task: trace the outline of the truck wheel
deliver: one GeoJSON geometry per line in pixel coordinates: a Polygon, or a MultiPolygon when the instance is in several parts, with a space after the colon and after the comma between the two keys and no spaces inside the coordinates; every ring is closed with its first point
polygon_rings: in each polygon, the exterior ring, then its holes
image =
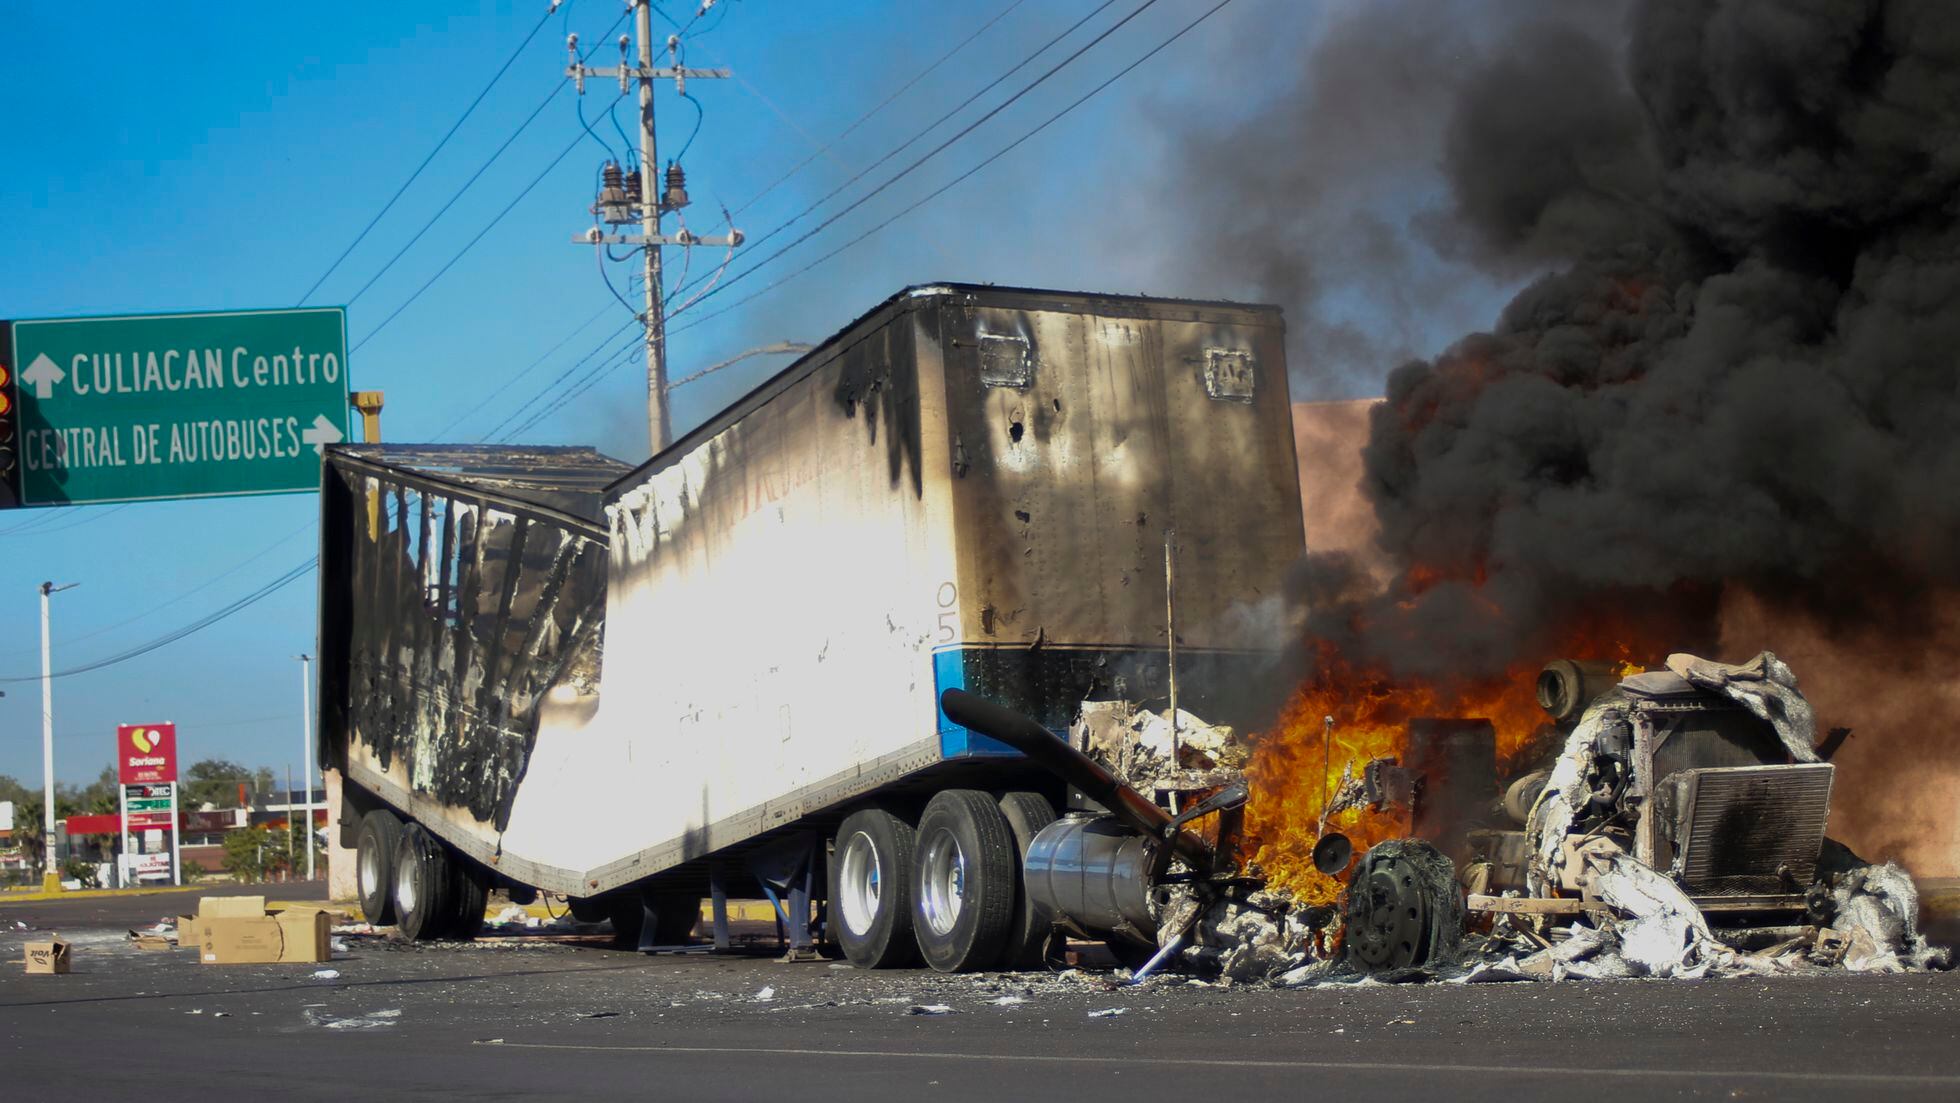
{"type": "Polygon", "coordinates": [[[999,965],[1001,969],[1016,970],[1041,968],[1052,931],[1052,917],[1037,909],[1026,891],[1023,862],[1034,836],[1057,818],[1051,803],[1040,794],[1022,791],[1004,793],[998,801],[1012,835],[1015,848],[1015,903],[999,965]]]}
{"type": "Polygon", "coordinates": [[[475,939],[482,927],[490,886],[490,876],[488,871],[473,861],[445,847],[445,855],[452,870],[452,898],[455,902],[452,911],[452,923],[444,936],[467,941],[475,939]]]}
{"type": "Polygon", "coordinates": [[[411,940],[425,941],[443,937],[454,923],[454,875],[450,869],[451,863],[443,845],[419,825],[411,824],[403,828],[395,859],[394,894],[398,932],[411,940]]]}
{"type": "Polygon", "coordinates": [[[917,828],[913,878],[913,929],[926,964],[941,972],[958,972],[990,966],[1001,955],[1014,910],[1017,880],[1014,836],[995,798],[978,790],[943,790],[928,803],[917,828]]]}
{"type": "Polygon", "coordinates": [[[1363,973],[1382,973],[1423,966],[1450,958],[1463,934],[1464,905],[1453,862],[1430,844],[1416,839],[1390,840],[1370,849],[1357,867],[1346,890],[1344,943],[1352,963],[1363,973]]]}
{"type": "Polygon", "coordinates": [[[367,813],[361,821],[357,838],[357,879],[360,905],[366,921],[376,926],[391,925],[396,922],[393,892],[395,858],[402,831],[401,821],[390,811],[378,809],[367,813]]]}
{"type": "Polygon", "coordinates": [[[849,961],[864,969],[891,968],[913,963],[918,948],[913,933],[912,892],[915,833],[913,826],[887,809],[872,807],[852,812],[839,827],[830,869],[829,895],[836,939],[849,961]]]}

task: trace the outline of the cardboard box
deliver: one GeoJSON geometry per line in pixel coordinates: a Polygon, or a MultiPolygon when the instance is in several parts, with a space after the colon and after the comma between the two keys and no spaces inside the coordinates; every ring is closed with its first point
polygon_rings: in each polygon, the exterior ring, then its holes
{"type": "Polygon", "coordinates": [[[66,974],[70,972],[71,957],[69,944],[57,938],[46,940],[27,942],[23,947],[26,974],[66,974]]]}
{"type": "MultiPolygon", "coordinates": [[[[272,913],[265,912],[262,896],[233,898],[208,898],[200,903],[200,913],[190,929],[196,933],[200,962],[207,964],[283,963],[321,962],[330,959],[330,914],[318,907],[299,907],[272,913]],[[221,903],[219,910],[233,914],[210,915],[205,905],[221,903]],[[234,901],[256,902],[257,913],[243,914],[250,910],[234,901]]],[[[180,943],[185,937],[186,928],[180,925],[180,943]]]]}
{"type": "Polygon", "coordinates": [[[255,896],[209,897],[200,898],[197,913],[190,915],[177,917],[178,945],[183,948],[200,949],[204,940],[204,921],[211,918],[256,918],[266,915],[266,900],[263,895],[255,896]]]}
{"type": "Polygon", "coordinates": [[[197,914],[200,918],[252,918],[267,915],[266,898],[261,896],[201,897],[197,914]]]}
{"type": "Polygon", "coordinates": [[[132,932],[131,941],[137,950],[150,951],[166,951],[174,948],[175,944],[172,940],[164,936],[151,934],[137,934],[132,932]]]}

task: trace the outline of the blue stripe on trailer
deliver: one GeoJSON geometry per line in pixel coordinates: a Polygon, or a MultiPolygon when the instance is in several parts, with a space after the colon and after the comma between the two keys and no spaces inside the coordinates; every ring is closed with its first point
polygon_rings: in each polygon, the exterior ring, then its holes
{"type": "Polygon", "coordinates": [[[949,688],[966,689],[965,659],[966,648],[950,647],[935,652],[933,656],[934,695],[942,757],[948,759],[964,757],[1016,757],[1020,753],[996,739],[975,733],[951,721],[937,705],[938,696],[949,688]]]}

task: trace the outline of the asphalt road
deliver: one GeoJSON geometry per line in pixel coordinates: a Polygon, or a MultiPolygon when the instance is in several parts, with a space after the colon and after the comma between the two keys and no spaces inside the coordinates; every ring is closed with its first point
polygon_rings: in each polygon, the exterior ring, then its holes
{"type": "MultiPolygon", "coordinates": [[[[1514,1100],[1520,1097],[1953,1098],[1960,1095],[1960,974],[1658,982],[1324,987],[1305,991],[1224,989],[1168,978],[1162,985],[1119,989],[1097,975],[865,973],[824,963],[787,965],[759,957],[655,957],[541,940],[427,948],[360,938],[328,965],[200,966],[189,952],[137,952],[122,941],[123,922],[94,926],[68,913],[105,901],[0,907],[0,925],[53,919],[76,948],[73,974],[25,977],[18,965],[0,966],[0,1082],[8,1099],[286,1099],[501,1098],[556,1093],[706,1100],[1110,1100],[1343,1097],[1514,1100]]],[[[0,961],[16,960],[28,932],[0,932],[0,961]]]]}

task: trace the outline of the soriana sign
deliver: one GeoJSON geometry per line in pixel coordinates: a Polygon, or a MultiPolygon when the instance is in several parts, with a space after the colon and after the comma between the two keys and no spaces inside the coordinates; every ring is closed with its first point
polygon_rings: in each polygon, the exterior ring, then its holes
{"type": "Polygon", "coordinates": [[[117,738],[118,746],[117,759],[120,781],[125,784],[175,782],[177,771],[174,723],[119,726],[117,738]]]}

